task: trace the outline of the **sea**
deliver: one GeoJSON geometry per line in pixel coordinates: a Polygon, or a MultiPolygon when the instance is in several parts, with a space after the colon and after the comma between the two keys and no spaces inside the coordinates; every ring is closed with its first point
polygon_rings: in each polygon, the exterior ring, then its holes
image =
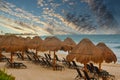
{"type": "MultiPolygon", "coordinates": [[[[61,40],[63,41],[65,38],[69,37],[73,39],[77,44],[84,38],[88,38],[89,39],[96,45],[100,42],[104,42],[115,54],[117,58],[117,63],[120,63],[120,34],[111,34],[107,35],[109,34],[105,35],[102,35],[98,34],[100,35],[96,34],[94,35],[90,35],[86,34],[88,35],[54,35],[57,37],[61,40]]],[[[44,40],[47,36],[42,36],[40,37],[44,40]]],[[[67,52],[63,52],[62,50],[62,53],[69,54],[67,52]]]]}

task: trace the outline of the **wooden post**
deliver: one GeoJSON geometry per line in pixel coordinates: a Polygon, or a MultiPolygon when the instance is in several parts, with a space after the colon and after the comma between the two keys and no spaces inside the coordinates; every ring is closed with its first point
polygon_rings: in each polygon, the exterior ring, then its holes
{"type": "Polygon", "coordinates": [[[55,52],[54,50],[54,54],[53,65],[53,70],[55,70],[56,61],[55,56],[55,52]]]}
{"type": "MultiPolygon", "coordinates": [[[[84,63],[84,69],[87,73],[88,72],[87,67],[87,63],[84,63]]],[[[85,80],[87,80],[85,76],[84,79],[85,80]]]]}
{"type": "Polygon", "coordinates": [[[87,67],[85,62],[84,67],[85,71],[87,71],[87,67]]]}
{"type": "Polygon", "coordinates": [[[10,60],[12,64],[13,61],[13,52],[11,52],[11,59],[10,60]]]}
{"type": "Polygon", "coordinates": [[[22,60],[24,60],[24,52],[22,50],[22,57],[23,55],[22,60]]]}
{"type": "Polygon", "coordinates": [[[101,72],[101,63],[99,63],[99,69],[101,72]]]}

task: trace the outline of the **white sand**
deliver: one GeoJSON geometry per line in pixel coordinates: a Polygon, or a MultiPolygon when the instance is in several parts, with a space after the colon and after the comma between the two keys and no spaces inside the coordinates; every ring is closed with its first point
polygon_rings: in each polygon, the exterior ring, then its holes
{"type": "MultiPolygon", "coordinates": [[[[75,78],[77,74],[76,70],[65,68],[65,70],[59,71],[53,71],[53,69],[51,68],[45,68],[40,65],[37,65],[30,61],[23,61],[19,60],[19,61],[25,63],[23,64],[27,65],[27,69],[18,69],[6,68],[6,72],[9,74],[13,74],[11,75],[15,76],[16,80],[74,80],[74,78],[75,78]]],[[[111,64],[113,63],[109,64],[104,64],[106,63],[102,64],[102,69],[106,70],[111,74],[115,75],[116,79],[116,80],[120,80],[120,64],[111,64]]],[[[0,62],[0,68],[4,68],[5,66],[5,62],[0,62]]],[[[56,54],[60,57],[64,57],[67,55],[63,54],[56,54]]]]}

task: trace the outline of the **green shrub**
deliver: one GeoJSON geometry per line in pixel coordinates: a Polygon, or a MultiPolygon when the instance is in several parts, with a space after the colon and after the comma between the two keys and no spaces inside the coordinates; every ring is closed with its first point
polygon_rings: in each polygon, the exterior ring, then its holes
{"type": "Polygon", "coordinates": [[[13,75],[9,75],[5,72],[5,68],[4,70],[0,70],[0,80],[15,80],[15,77],[11,76],[13,75]]]}

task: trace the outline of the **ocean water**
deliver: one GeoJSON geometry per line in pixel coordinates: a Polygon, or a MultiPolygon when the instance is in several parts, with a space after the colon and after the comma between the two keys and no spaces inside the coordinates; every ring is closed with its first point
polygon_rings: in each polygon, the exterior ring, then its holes
{"type": "MultiPolygon", "coordinates": [[[[84,38],[89,38],[95,45],[99,43],[99,42],[103,42],[114,52],[117,57],[117,63],[120,63],[120,34],[115,34],[117,35],[56,35],[56,37],[57,37],[61,40],[63,41],[65,38],[69,37],[73,39],[76,43],[78,43],[84,38]]],[[[47,36],[42,36],[42,40],[43,39],[47,36]]]]}

